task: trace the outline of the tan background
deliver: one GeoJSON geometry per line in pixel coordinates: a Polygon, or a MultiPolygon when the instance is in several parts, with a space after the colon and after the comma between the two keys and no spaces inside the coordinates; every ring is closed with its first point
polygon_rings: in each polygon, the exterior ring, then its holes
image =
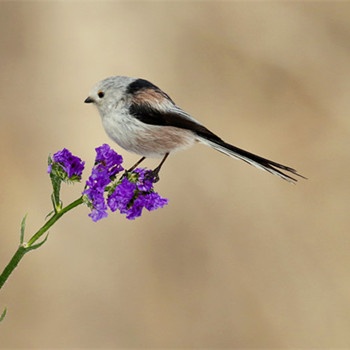
{"type": "MultiPolygon", "coordinates": [[[[0,96],[1,202],[0,267],[4,267],[17,247],[19,226],[22,216],[28,212],[27,238],[40,226],[50,209],[50,185],[46,170],[47,155],[65,147],[86,160],[88,169],[92,165],[95,147],[110,141],[104,133],[96,109],[82,102],[95,82],[110,75],[127,75],[146,78],[162,88],[181,106],[219,135],[236,145],[296,168],[310,179],[295,186],[200,145],[168,159],[156,189],[171,200],[166,208],[130,222],[115,214],[98,223],[91,223],[86,206],[79,208],[62,219],[52,230],[47,245],[25,257],[0,294],[0,307],[8,306],[8,316],[0,328],[0,348],[80,348],[249,347],[350,347],[350,234],[349,229],[350,43],[350,3],[274,2],[1,2],[0,7],[0,96]]],[[[78,196],[82,185],[63,189],[63,200],[67,203],[78,196]]],[[[123,152],[127,165],[139,158],[123,152]]],[[[153,167],[156,163],[151,159],[146,165],[153,167]]]]}

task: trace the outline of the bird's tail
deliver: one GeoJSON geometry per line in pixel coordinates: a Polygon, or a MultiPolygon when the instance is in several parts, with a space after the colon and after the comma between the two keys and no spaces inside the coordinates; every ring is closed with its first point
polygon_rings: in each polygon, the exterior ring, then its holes
{"type": "Polygon", "coordinates": [[[199,136],[199,140],[203,143],[231,157],[242,160],[258,168],[280,177],[285,180],[292,183],[296,183],[297,179],[291,175],[297,176],[306,179],[303,175],[298,174],[296,170],[292,168],[275,162],[251,153],[249,152],[229,144],[225,142],[220,139],[209,140],[206,138],[199,136]]]}

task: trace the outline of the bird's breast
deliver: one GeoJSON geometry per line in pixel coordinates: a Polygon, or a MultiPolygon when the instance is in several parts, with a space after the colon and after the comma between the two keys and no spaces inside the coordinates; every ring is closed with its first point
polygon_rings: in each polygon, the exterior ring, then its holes
{"type": "Polygon", "coordinates": [[[161,126],[146,124],[133,117],[126,115],[114,115],[102,118],[104,128],[111,139],[117,143],[121,147],[128,151],[147,157],[154,158],[162,157],[167,153],[171,153],[178,150],[185,149],[195,144],[196,138],[193,132],[188,130],[167,126],[161,126]]]}

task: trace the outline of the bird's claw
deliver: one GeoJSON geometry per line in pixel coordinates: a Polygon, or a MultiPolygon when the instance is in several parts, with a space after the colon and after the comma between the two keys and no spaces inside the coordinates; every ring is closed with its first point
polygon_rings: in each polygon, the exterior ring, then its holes
{"type": "Polygon", "coordinates": [[[151,170],[145,174],[145,178],[150,180],[154,183],[158,182],[160,178],[159,177],[159,172],[155,170],[151,170]]]}

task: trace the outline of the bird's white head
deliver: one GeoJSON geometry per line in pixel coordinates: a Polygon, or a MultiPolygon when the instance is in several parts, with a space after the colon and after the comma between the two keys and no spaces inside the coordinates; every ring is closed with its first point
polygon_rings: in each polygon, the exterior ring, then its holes
{"type": "Polygon", "coordinates": [[[94,85],[90,92],[88,97],[83,101],[86,103],[91,103],[95,104],[98,110],[102,117],[117,107],[120,103],[124,101],[126,97],[126,90],[130,83],[136,79],[131,77],[121,76],[112,76],[100,81],[94,85]]]}

